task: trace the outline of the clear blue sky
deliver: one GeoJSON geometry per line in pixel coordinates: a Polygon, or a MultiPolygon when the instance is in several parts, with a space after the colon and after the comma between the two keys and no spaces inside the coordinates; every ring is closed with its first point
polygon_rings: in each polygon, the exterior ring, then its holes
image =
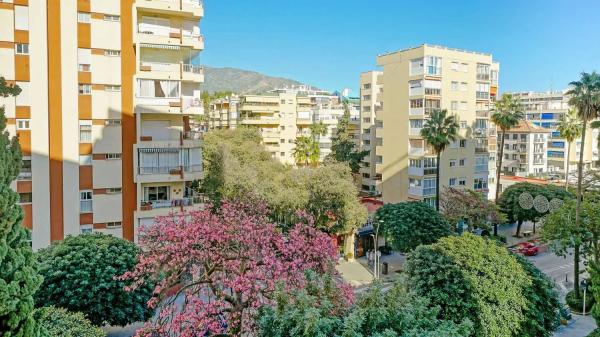
{"type": "Polygon", "coordinates": [[[501,63],[500,91],[562,89],[582,71],[600,70],[600,0],[550,0],[470,1],[336,0],[205,0],[206,15],[200,25],[206,40],[206,48],[201,57],[202,64],[220,67],[228,66],[257,71],[270,75],[287,77],[330,90],[346,87],[357,89],[360,72],[375,69],[376,56],[382,53],[427,43],[490,53],[501,63]]]}

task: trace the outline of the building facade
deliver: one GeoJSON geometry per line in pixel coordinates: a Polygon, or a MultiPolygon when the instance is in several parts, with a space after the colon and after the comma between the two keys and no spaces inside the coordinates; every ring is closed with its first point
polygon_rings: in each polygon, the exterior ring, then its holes
{"type": "Polygon", "coordinates": [[[208,120],[208,125],[210,129],[236,129],[239,116],[239,96],[235,95],[231,95],[227,97],[217,99],[209,104],[209,110],[207,114],[208,120]]]}
{"type": "Polygon", "coordinates": [[[204,76],[201,68],[194,63],[205,44],[198,27],[205,12],[200,0],[118,0],[40,1],[15,0],[0,2],[0,76],[24,89],[19,96],[0,99],[6,109],[9,133],[18,135],[23,151],[24,168],[14,186],[21,196],[21,203],[26,215],[23,224],[32,230],[32,244],[36,250],[68,235],[96,231],[108,233],[134,241],[139,226],[151,223],[155,215],[165,215],[191,206],[194,201],[188,184],[201,177],[201,137],[189,127],[190,118],[203,112],[199,88],[204,76]]]}
{"type": "MultiPolygon", "coordinates": [[[[560,134],[557,130],[557,123],[564,114],[568,112],[570,108],[566,91],[534,92],[517,92],[513,94],[520,102],[525,112],[526,119],[535,125],[544,128],[550,132],[547,148],[548,166],[548,172],[559,174],[565,176],[567,164],[572,175],[576,173],[579,158],[581,139],[577,139],[569,145],[565,139],[561,138],[560,134]],[[569,146],[570,148],[570,158],[569,155],[569,146]]],[[[594,162],[598,160],[598,149],[596,139],[598,130],[587,129],[586,148],[584,152],[584,166],[587,170],[592,167],[594,162]]]]}
{"type": "Polygon", "coordinates": [[[490,106],[497,95],[499,64],[493,61],[492,55],[429,45],[416,47],[378,56],[378,63],[383,69],[378,82],[384,89],[380,96],[381,113],[377,115],[376,136],[378,143],[375,149],[375,170],[382,178],[381,188],[384,202],[398,202],[408,200],[422,200],[431,204],[435,202],[436,189],[435,184],[437,164],[441,165],[440,187],[470,188],[481,192],[490,197],[494,195],[496,185],[495,174],[497,137],[495,129],[490,122],[490,106]],[[449,113],[457,116],[460,127],[458,139],[443,152],[440,163],[436,163],[436,155],[421,136],[420,132],[432,111],[445,108],[449,113]]]}
{"type": "MultiPolygon", "coordinates": [[[[550,131],[544,128],[535,125],[529,121],[521,120],[517,126],[507,131],[505,135],[502,166],[502,173],[524,177],[533,176],[543,176],[547,174],[548,168],[548,150],[550,131]]],[[[503,135],[499,133],[498,136],[500,143],[503,135]]]]}
{"type": "Polygon", "coordinates": [[[364,158],[360,169],[361,179],[361,190],[366,193],[373,195],[381,195],[381,175],[376,172],[376,153],[375,149],[378,144],[381,145],[376,136],[376,127],[381,125],[380,121],[378,125],[377,115],[381,113],[382,107],[381,96],[383,92],[383,86],[381,77],[383,73],[379,71],[369,71],[361,74],[360,79],[360,148],[365,151],[369,151],[369,155],[364,158]]]}

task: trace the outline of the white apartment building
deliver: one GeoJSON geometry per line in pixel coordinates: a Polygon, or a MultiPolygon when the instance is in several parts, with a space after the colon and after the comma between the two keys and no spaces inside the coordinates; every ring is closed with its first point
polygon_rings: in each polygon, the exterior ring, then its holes
{"type": "MultiPolygon", "coordinates": [[[[504,147],[502,167],[502,173],[524,177],[531,176],[542,176],[546,174],[548,169],[547,160],[548,149],[547,149],[549,137],[551,132],[547,129],[535,125],[529,121],[520,121],[519,125],[507,131],[504,142],[504,147]]],[[[501,142],[502,133],[498,133],[499,142],[501,142]]]]}
{"type": "Polygon", "coordinates": [[[198,25],[205,13],[201,0],[82,0],[76,1],[4,0],[0,4],[0,75],[23,90],[18,97],[0,98],[0,103],[6,107],[9,133],[18,135],[24,156],[24,168],[14,186],[20,196],[25,215],[23,225],[31,230],[33,249],[44,247],[69,235],[98,231],[135,241],[138,226],[152,223],[155,215],[165,215],[193,206],[195,200],[187,185],[202,176],[201,135],[191,131],[190,118],[203,113],[199,87],[204,78],[202,68],[195,63],[205,44],[198,25]]]}
{"type": "Polygon", "coordinates": [[[381,96],[383,92],[383,86],[379,80],[383,73],[380,71],[369,71],[361,74],[360,79],[360,146],[361,150],[369,151],[369,155],[364,158],[360,171],[361,177],[361,191],[375,195],[381,195],[381,175],[376,172],[376,160],[377,158],[375,148],[377,145],[381,146],[381,138],[376,138],[376,130],[378,126],[381,127],[381,122],[377,120],[377,115],[381,112],[382,108],[381,96]]]}
{"type": "Polygon", "coordinates": [[[234,94],[224,98],[220,98],[212,102],[211,102],[208,114],[208,126],[212,129],[236,129],[239,118],[239,110],[238,112],[240,97],[234,94]]]}

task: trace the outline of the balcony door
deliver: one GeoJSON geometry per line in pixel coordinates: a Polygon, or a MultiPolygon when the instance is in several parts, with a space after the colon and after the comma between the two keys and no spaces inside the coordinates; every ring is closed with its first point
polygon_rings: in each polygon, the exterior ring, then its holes
{"type": "Polygon", "coordinates": [[[170,132],[171,134],[170,126],[170,122],[167,120],[164,121],[160,120],[158,121],[142,121],[142,137],[151,137],[152,141],[163,141],[170,140],[170,132]]]}

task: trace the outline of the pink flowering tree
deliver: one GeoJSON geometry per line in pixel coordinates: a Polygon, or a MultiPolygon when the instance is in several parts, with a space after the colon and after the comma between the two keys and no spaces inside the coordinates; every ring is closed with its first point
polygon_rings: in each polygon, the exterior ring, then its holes
{"type": "MultiPolygon", "coordinates": [[[[140,244],[144,248],[134,271],[122,276],[132,282],[131,290],[149,280],[158,282],[148,306],[157,308],[157,317],[138,332],[138,336],[178,336],[185,337],[208,336],[238,336],[252,334],[256,328],[255,322],[257,310],[263,306],[272,304],[274,293],[282,288],[292,291],[304,287],[307,281],[306,274],[309,270],[318,274],[337,277],[335,269],[336,251],[329,237],[308,224],[299,223],[285,234],[267,220],[268,213],[264,204],[253,204],[237,202],[224,202],[217,211],[209,209],[193,212],[185,216],[159,218],[154,225],[141,230],[140,244]]],[[[352,299],[351,292],[347,286],[339,284],[340,306],[348,306],[352,299]]]]}

